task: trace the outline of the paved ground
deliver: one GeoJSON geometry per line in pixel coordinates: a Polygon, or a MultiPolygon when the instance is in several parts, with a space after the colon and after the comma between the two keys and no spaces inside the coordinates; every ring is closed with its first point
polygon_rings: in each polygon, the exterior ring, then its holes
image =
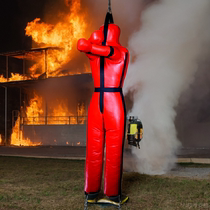
{"type": "Polygon", "coordinates": [[[174,177],[174,176],[191,178],[198,179],[210,179],[210,167],[192,167],[186,166],[188,167],[178,165],[175,167],[169,172],[165,175],[164,176],[174,177]]]}
{"type": "MultiPolygon", "coordinates": [[[[0,146],[0,155],[7,155],[28,156],[33,156],[48,157],[69,158],[74,158],[72,157],[79,158],[84,158],[85,156],[85,147],[83,146],[46,146],[26,147],[5,146],[0,146]]],[[[210,148],[205,149],[191,148],[183,148],[177,154],[180,159],[185,158],[210,159],[210,148]]]]}
{"type": "Polygon", "coordinates": [[[210,148],[185,148],[181,149],[178,153],[178,157],[183,158],[210,158],[210,148]]]}
{"type": "MultiPolygon", "coordinates": [[[[85,152],[86,148],[82,146],[75,147],[71,146],[46,146],[28,147],[0,146],[0,155],[7,156],[20,156],[27,157],[46,158],[50,158],[73,159],[85,159],[85,152]]],[[[169,172],[163,176],[171,177],[175,176],[182,177],[196,178],[200,179],[201,178],[210,179],[210,167],[188,167],[177,165],[169,172]]],[[[206,163],[210,164],[210,149],[183,148],[183,149],[179,151],[178,156],[178,162],[206,163]]],[[[128,150],[125,152],[129,152],[128,150]]]]}
{"type": "Polygon", "coordinates": [[[76,147],[72,146],[46,146],[26,147],[4,146],[0,146],[0,155],[9,156],[18,156],[37,157],[45,157],[54,158],[52,157],[59,158],[73,158],[80,159],[85,158],[85,147],[80,146],[76,147]]]}

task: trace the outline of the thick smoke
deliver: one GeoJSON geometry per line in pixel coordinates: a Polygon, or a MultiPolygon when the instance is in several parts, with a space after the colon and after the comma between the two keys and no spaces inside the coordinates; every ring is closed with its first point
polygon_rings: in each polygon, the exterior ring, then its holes
{"type": "Polygon", "coordinates": [[[164,173],[172,167],[176,160],[176,151],[181,145],[177,138],[176,128],[174,122],[176,116],[175,107],[177,106],[180,95],[193,81],[195,72],[198,70],[198,62],[200,57],[203,53],[204,48],[203,44],[209,41],[209,37],[206,34],[208,24],[210,8],[210,0],[162,0],[152,5],[145,10],[141,17],[142,24],[139,30],[130,37],[129,42],[129,50],[131,50],[132,60],[126,80],[124,92],[132,94],[134,104],[130,115],[139,116],[143,123],[145,133],[141,145],[141,150],[136,149],[132,149],[133,157],[136,157],[136,170],[142,173],[153,174],[160,174],[164,173]]]}

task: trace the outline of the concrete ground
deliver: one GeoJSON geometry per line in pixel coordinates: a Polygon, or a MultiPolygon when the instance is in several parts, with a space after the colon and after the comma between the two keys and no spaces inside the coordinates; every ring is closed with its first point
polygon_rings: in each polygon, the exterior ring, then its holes
{"type": "MultiPolygon", "coordinates": [[[[0,146],[0,155],[7,156],[19,156],[32,157],[36,157],[45,158],[43,157],[52,158],[73,159],[85,159],[86,147],[82,146],[45,146],[27,147],[5,146],[0,146]]],[[[182,148],[177,154],[178,158],[178,162],[186,162],[203,163],[210,164],[210,148],[203,149],[195,148],[182,148]]]]}
{"type": "MultiPolygon", "coordinates": [[[[76,146],[47,146],[25,147],[4,146],[0,146],[0,156],[16,156],[23,157],[46,158],[51,158],[70,159],[83,160],[85,159],[86,147],[82,146],[74,147],[76,146]]],[[[193,163],[210,164],[210,149],[183,148],[177,155],[178,157],[178,162],[193,163]]],[[[201,178],[210,179],[210,167],[191,167],[182,165],[176,165],[172,170],[163,176],[172,177],[176,176],[181,177],[197,178],[199,179],[201,178]]],[[[124,152],[129,152],[128,150],[124,152]]]]}
{"type": "Polygon", "coordinates": [[[192,167],[180,165],[176,165],[172,170],[168,172],[164,175],[162,176],[173,177],[181,177],[197,179],[210,179],[210,167],[192,167]]]}
{"type": "Polygon", "coordinates": [[[21,156],[28,157],[47,158],[53,158],[72,159],[85,159],[85,153],[86,147],[82,146],[44,146],[26,147],[6,146],[0,146],[0,155],[7,156],[21,156]]]}

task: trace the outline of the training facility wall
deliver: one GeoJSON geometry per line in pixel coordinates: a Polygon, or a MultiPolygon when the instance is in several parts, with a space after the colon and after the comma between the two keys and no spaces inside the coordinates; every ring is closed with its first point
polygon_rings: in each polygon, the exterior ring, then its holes
{"type": "Polygon", "coordinates": [[[210,123],[208,122],[204,123],[194,123],[186,128],[184,127],[179,129],[178,138],[179,138],[181,142],[183,147],[188,148],[210,148],[210,143],[209,139],[210,135],[210,123]]]}
{"type": "MultiPolygon", "coordinates": [[[[25,139],[28,138],[33,142],[42,142],[43,145],[60,145],[65,146],[63,145],[74,146],[86,146],[86,124],[82,125],[23,125],[23,135],[25,139]]],[[[179,129],[178,137],[181,142],[183,147],[188,148],[210,148],[210,143],[209,139],[210,133],[210,123],[197,123],[188,128],[189,129],[184,128],[183,130],[179,129]]]]}
{"type": "Polygon", "coordinates": [[[33,142],[41,142],[43,146],[44,145],[58,145],[79,146],[86,146],[86,125],[24,125],[23,128],[23,136],[25,139],[28,138],[33,142]]]}

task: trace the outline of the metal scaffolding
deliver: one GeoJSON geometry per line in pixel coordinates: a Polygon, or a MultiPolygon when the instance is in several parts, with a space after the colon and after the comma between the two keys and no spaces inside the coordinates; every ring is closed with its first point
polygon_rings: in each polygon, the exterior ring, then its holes
{"type": "MultiPolygon", "coordinates": [[[[48,54],[50,50],[62,50],[61,48],[55,47],[47,47],[45,48],[36,48],[28,50],[17,51],[13,52],[0,53],[0,56],[5,56],[6,60],[6,72],[5,77],[7,81],[8,82],[4,82],[0,83],[0,87],[3,87],[5,90],[5,131],[4,129],[5,134],[4,143],[7,144],[9,143],[8,134],[7,130],[8,130],[7,122],[8,120],[8,87],[16,87],[20,89],[20,108],[21,106],[21,96],[22,88],[32,86],[38,83],[45,81],[45,79],[51,80],[55,79],[59,79],[55,77],[52,78],[48,78],[48,74],[49,76],[48,69],[48,54]],[[23,60],[22,72],[24,76],[25,74],[26,76],[26,60],[34,60],[32,61],[42,58],[40,57],[44,56],[44,66],[45,72],[37,79],[22,80],[16,81],[9,81],[9,57],[11,57],[23,60]]],[[[92,81],[92,79],[91,74],[86,74],[86,78],[85,81],[92,81]]],[[[71,76],[65,76],[65,78],[69,78],[72,77],[76,78],[80,75],[73,75],[71,76]]],[[[46,117],[47,115],[47,105],[46,103],[45,112],[46,117]]],[[[70,117],[68,118],[69,124],[70,124],[72,118],[70,117]]],[[[79,118],[77,118],[77,121],[79,121],[79,118]]],[[[47,121],[47,116],[46,119],[47,121]]]]}

